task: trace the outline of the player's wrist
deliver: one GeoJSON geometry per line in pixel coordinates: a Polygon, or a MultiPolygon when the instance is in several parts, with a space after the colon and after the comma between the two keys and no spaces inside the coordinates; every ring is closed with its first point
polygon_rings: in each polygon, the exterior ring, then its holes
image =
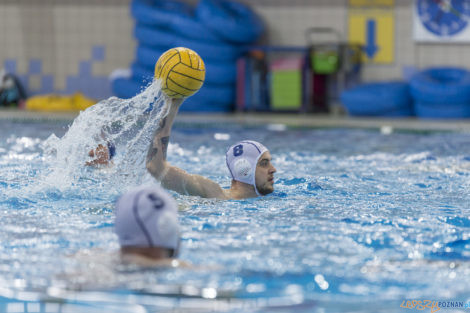
{"type": "Polygon", "coordinates": [[[179,106],[183,103],[184,99],[185,98],[172,98],[172,106],[174,106],[178,108],[179,108],[179,106]]]}

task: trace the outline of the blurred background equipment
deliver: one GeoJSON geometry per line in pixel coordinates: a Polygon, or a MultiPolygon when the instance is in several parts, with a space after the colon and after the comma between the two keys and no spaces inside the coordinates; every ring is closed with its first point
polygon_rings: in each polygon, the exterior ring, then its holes
{"type": "Polygon", "coordinates": [[[301,55],[296,57],[292,56],[285,58],[280,58],[273,61],[270,65],[270,74],[271,82],[269,90],[270,90],[271,108],[274,110],[299,110],[301,107],[303,102],[302,95],[302,78],[304,62],[304,59],[301,55]]]}
{"type": "Polygon", "coordinates": [[[29,98],[26,102],[25,108],[28,110],[39,111],[82,111],[95,104],[98,101],[88,98],[81,93],[78,92],[70,96],[66,95],[49,94],[45,95],[37,95],[29,98]]]}
{"type": "Polygon", "coordinates": [[[24,102],[26,98],[26,94],[23,87],[17,77],[12,74],[4,72],[6,71],[1,69],[0,74],[0,107],[13,107],[24,108],[24,102]]]}
{"type": "Polygon", "coordinates": [[[309,28],[306,32],[308,44],[304,46],[261,46],[251,47],[249,51],[240,57],[237,67],[237,111],[265,111],[284,112],[325,113],[334,112],[342,110],[339,97],[342,91],[360,83],[362,70],[361,52],[362,46],[343,41],[339,32],[331,28],[309,28]],[[319,38],[323,36],[327,39],[311,40],[312,36],[319,38]]]}
{"type": "MultiPolygon", "coordinates": [[[[411,81],[410,67],[417,74],[432,68],[470,68],[470,29],[465,21],[468,14],[467,1],[450,1],[419,0],[409,1],[381,0],[282,1],[260,0],[112,0],[90,1],[56,0],[0,0],[1,43],[0,62],[6,73],[13,76],[20,95],[36,96],[53,95],[71,97],[78,92],[88,99],[104,100],[113,95],[127,99],[142,91],[152,80],[155,62],[162,53],[172,47],[183,46],[193,49],[204,59],[207,71],[206,81],[201,91],[186,100],[181,111],[208,112],[249,112],[310,113],[335,116],[355,113],[341,101],[341,92],[363,84],[403,81],[412,84],[413,115],[424,118],[459,118],[468,116],[464,90],[461,98],[442,102],[437,95],[429,101],[422,95],[421,74],[411,81]],[[427,18],[432,12],[441,18],[434,25],[427,18]]],[[[10,101],[15,92],[3,90],[2,106],[23,107],[24,101],[10,101]]]]}
{"type": "Polygon", "coordinates": [[[309,112],[318,113],[326,113],[337,112],[340,108],[339,98],[342,91],[355,86],[361,82],[362,76],[362,57],[364,46],[355,42],[348,42],[343,39],[343,35],[337,30],[333,28],[323,27],[313,27],[306,30],[306,38],[309,45],[309,64],[311,71],[311,84],[310,107],[309,112]]]}
{"type": "Polygon", "coordinates": [[[264,30],[263,22],[250,8],[238,2],[225,0],[221,1],[213,1],[205,0],[201,1],[194,7],[182,2],[171,1],[132,0],[131,5],[131,11],[136,23],[134,35],[138,43],[135,55],[135,60],[131,66],[131,77],[122,77],[114,79],[112,83],[113,91],[118,97],[129,98],[139,93],[153,78],[153,70],[156,62],[163,52],[174,47],[187,47],[197,52],[203,60],[206,66],[206,79],[200,91],[185,101],[180,110],[198,112],[217,112],[233,110],[235,99],[236,60],[246,49],[245,45],[251,44],[259,39],[264,30]]]}
{"type": "Polygon", "coordinates": [[[405,117],[413,115],[413,102],[409,90],[408,83],[401,81],[383,82],[365,83],[344,91],[341,95],[341,100],[350,116],[365,116],[398,117],[405,117]]]}
{"type": "Polygon", "coordinates": [[[450,67],[433,67],[418,72],[411,78],[410,83],[411,93],[415,101],[414,105],[417,116],[423,118],[465,118],[470,117],[470,72],[464,68],[450,67]]]}

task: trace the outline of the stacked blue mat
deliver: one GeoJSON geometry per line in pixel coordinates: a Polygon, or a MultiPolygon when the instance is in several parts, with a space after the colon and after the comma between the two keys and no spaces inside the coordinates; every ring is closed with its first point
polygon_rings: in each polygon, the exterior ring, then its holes
{"type": "Polygon", "coordinates": [[[264,30],[261,19],[248,7],[240,3],[227,0],[201,0],[196,7],[174,0],[132,0],[131,5],[131,12],[136,21],[134,35],[138,43],[136,51],[135,60],[131,66],[131,78],[117,78],[112,83],[112,88],[115,95],[121,98],[130,98],[141,92],[152,80],[154,75],[154,66],[161,54],[171,48],[180,46],[189,48],[197,52],[202,58],[206,67],[206,80],[201,90],[186,100],[181,107],[181,111],[208,112],[223,112],[232,110],[235,99],[236,61],[239,56],[246,51],[246,47],[258,40],[264,30]]]}
{"type": "Polygon", "coordinates": [[[349,114],[352,116],[401,117],[411,116],[413,113],[412,104],[412,100],[409,89],[408,83],[400,81],[388,81],[386,82],[366,83],[344,91],[341,94],[341,101],[349,114]]]}
{"type": "Polygon", "coordinates": [[[410,81],[410,90],[414,100],[414,108],[417,116],[424,118],[465,118],[470,117],[470,72],[465,69],[449,67],[438,67],[427,69],[419,72],[412,77],[410,81]]]}

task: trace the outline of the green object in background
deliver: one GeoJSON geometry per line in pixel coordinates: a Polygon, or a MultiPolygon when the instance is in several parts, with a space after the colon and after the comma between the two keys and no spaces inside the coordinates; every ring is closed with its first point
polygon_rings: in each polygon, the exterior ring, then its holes
{"type": "Polygon", "coordinates": [[[331,74],[336,72],[338,68],[338,62],[339,60],[337,51],[314,51],[311,56],[311,60],[314,73],[319,74],[331,74]]]}
{"type": "Polygon", "coordinates": [[[271,101],[271,108],[274,110],[296,110],[300,109],[302,102],[302,78],[300,70],[279,70],[272,72],[271,101]]]}

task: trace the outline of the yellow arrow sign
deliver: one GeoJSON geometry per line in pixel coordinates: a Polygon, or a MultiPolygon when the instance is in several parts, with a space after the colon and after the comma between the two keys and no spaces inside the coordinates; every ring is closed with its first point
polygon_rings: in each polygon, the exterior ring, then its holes
{"type": "Polygon", "coordinates": [[[349,11],[349,35],[348,33],[349,42],[353,44],[361,44],[363,47],[363,62],[382,63],[390,63],[394,61],[394,15],[393,11],[383,10],[359,10],[353,9],[349,11]]]}

